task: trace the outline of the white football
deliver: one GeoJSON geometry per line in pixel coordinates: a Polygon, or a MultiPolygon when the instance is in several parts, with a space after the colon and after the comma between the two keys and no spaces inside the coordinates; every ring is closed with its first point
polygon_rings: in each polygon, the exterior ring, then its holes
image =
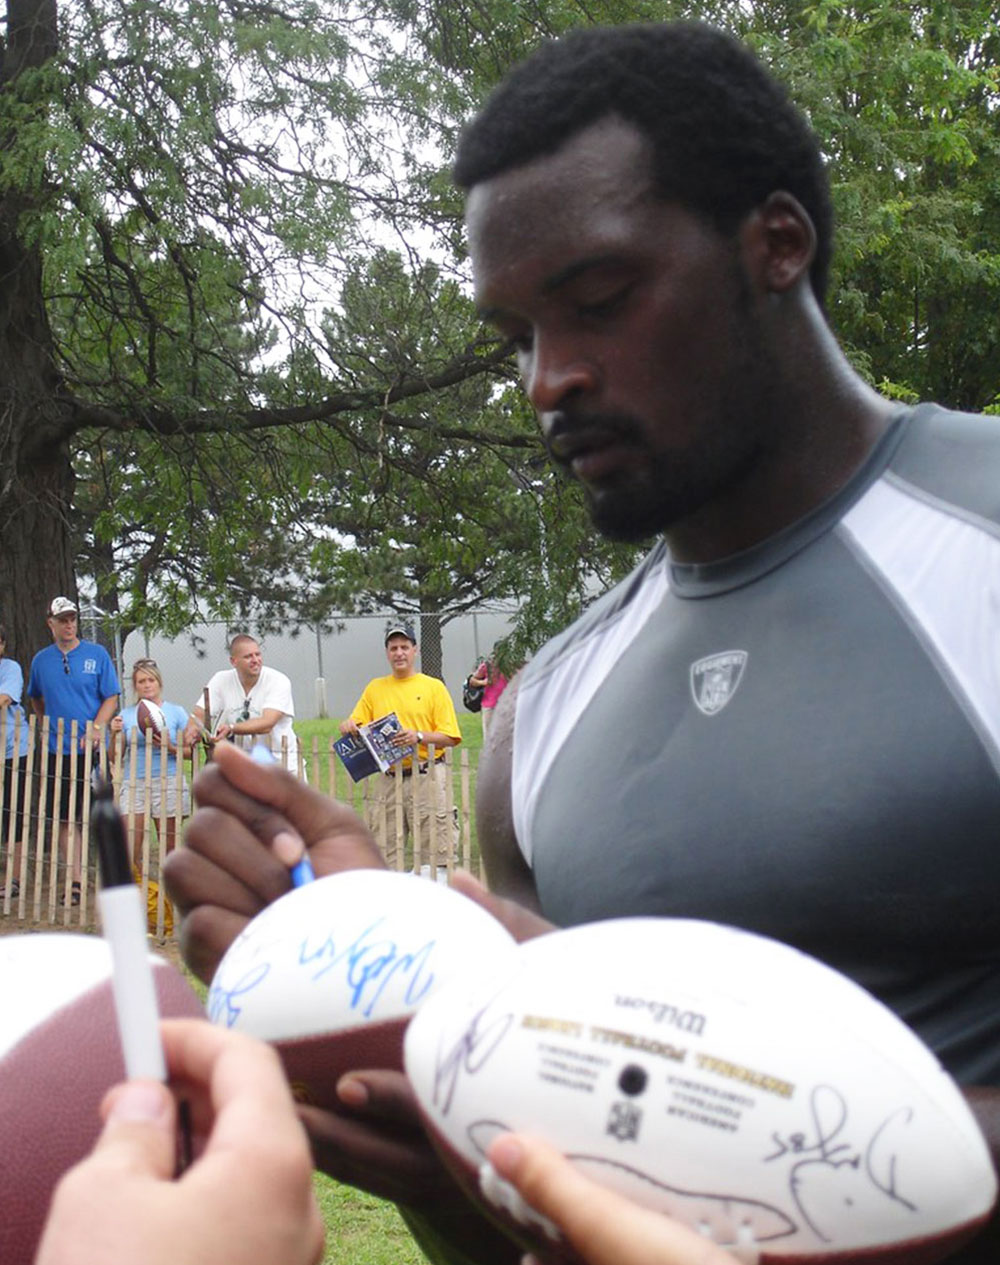
{"type": "Polygon", "coordinates": [[[274,1043],[299,1101],[335,1107],[335,1082],[348,1070],[362,1068],[402,1068],[402,1039],[412,1014],[446,984],[470,970],[489,970],[514,951],[515,943],[507,931],[477,904],[446,887],[408,873],[360,868],[330,875],[292,890],[254,918],[226,952],[213,978],[206,1004],[210,1019],[274,1043]]]}
{"type": "Polygon", "coordinates": [[[984,1139],[959,1090],[924,1044],[884,1006],[846,977],[781,943],[728,927],[690,920],[635,918],[596,923],[553,933],[521,945],[489,976],[456,984],[428,1002],[411,1024],[405,1039],[405,1066],[432,1138],[465,1191],[528,1249],[573,1259],[571,1252],[485,1161],[490,1141],[505,1130],[529,1132],[557,1146],[583,1173],[640,1203],[673,1216],[748,1260],[771,1261],[903,1262],[924,1265],[947,1257],[986,1220],[996,1200],[997,1182],[984,1139]]]}
{"type": "MultiPolygon", "coordinates": [[[[92,935],[55,933],[0,936],[0,1165],[0,1261],[5,1265],[32,1265],[54,1186],[65,1171],[88,1154],[101,1129],[99,1105],[107,1090],[125,1077],[112,990],[112,959],[106,940],[92,935]]],[[[179,970],[163,958],[152,956],[160,1014],[177,1017],[205,1017],[200,1001],[179,970]]]]}

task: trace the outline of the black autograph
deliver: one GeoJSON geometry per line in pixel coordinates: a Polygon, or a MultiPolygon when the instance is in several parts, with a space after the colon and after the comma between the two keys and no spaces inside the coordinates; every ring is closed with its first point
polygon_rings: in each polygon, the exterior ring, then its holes
{"type": "MultiPolygon", "coordinates": [[[[814,1209],[811,1216],[811,1199],[828,1191],[836,1172],[856,1173],[863,1194],[866,1189],[875,1191],[908,1211],[915,1212],[917,1207],[900,1192],[897,1177],[898,1154],[896,1138],[899,1128],[905,1128],[913,1118],[913,1109],[904,1106],[889,1114],[877,1127],[863,1146],[847,1139],[849,1112],[845,1098],[833,1086],[819,1085],[812,1090],[809,1100],[810,1129],[787,1135],[771,1134],[777,1148],[764,1158],[764,1162],[778,1161],[788,1156],[794,1157],[788,1175],[790,1193],[805,1223],[824,1243],[832,1240],[819,1223],[814,1209]]],[[[845,1194],[844,1207],[851,1207],[856,1200],[845,1194]]]]}
{"type": "Polygon", "coordinates": [[[501,1014],[480,1030],[480,1024],[491,1003],[487,1003],[473,1016],[471,1021],[450,1049],[439,1050],[435,1069],[433,1101],[445,1116],[450,1109],[462,1073],[475,1076],[495,1050],[512,1025],[514,1017],[512,1013],[501,1014]]]}

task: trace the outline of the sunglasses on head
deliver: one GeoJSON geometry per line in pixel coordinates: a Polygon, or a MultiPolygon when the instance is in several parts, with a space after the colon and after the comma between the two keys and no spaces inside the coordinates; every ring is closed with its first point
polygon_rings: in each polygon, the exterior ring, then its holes
{"type": "Polygon", "coordinates": [[[133,672],[143,668],[159,668],[155,660],[151,658],[144,658],[134,661],[133,672]]]}

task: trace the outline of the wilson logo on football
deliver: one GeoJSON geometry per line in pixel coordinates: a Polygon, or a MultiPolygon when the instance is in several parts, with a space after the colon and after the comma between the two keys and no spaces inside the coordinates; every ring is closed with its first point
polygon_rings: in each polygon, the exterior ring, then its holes
{"type": "Polygon", "coordinates": [[[690,680],[693,699],[700,711],[707,716],[716,715],[731,701],[741,682],[748,659],[748,652],[741,650],[731,650],[700,659],[690,666],[690,680]]]}

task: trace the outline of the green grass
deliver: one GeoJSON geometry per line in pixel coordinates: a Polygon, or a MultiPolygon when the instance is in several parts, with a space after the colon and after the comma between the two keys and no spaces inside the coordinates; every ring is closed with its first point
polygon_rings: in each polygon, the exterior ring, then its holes
{"type": "Polygon", "coordinates": [[[326,1249],[322,1265],[425,1265],[425,1260],[394,1205],[355,1189],[338,1183],[318,1172],[314,1178],[314,1186],[327,1231],[326,1249]]]}

